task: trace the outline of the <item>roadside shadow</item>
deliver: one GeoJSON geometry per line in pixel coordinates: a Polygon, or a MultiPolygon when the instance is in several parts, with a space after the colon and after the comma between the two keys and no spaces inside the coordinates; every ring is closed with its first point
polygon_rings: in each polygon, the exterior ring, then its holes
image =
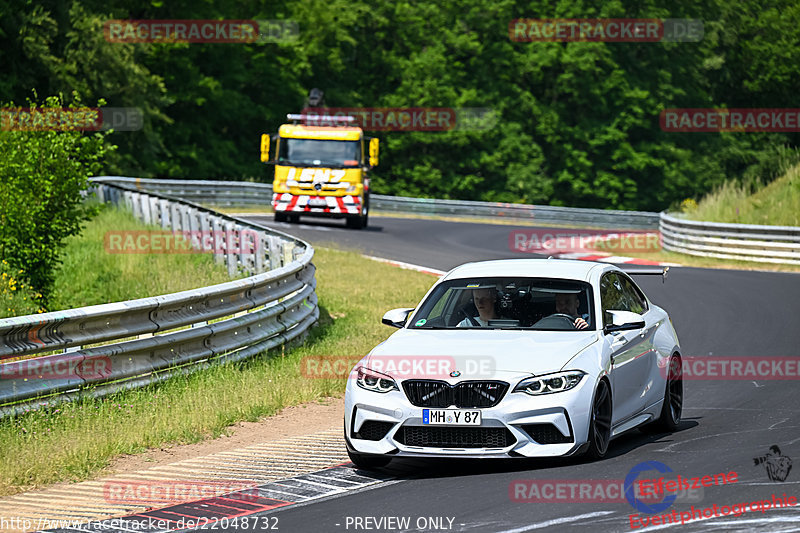
{"type": "Polygon", "coordinates": [[[614,468],[615,459],[622,458],[647,444],[656,443],[668,443],[679,439],[673,437],[700,424],[695,419],[683,419],[677,429],[673,432],[646,433],[641,430],[633,430],[613,440],[609,452],[604,459],[596,461],[588,460],[581,456],[542,458],[488,458],[484,459],[458,458],[394,458],[390,464],[379,470],[399,479],[415,479],[465,477],[492,474],[500,474],[514,472],[542,472],[567,467],[578,467],[581,471],[614,468]]]}
{"type": "Polygon", "coordinates": [[[367,232],[378,233],[383,232],[383,226],[379,225],[373,225],[371,219],[367,228],[357,229],[352,229],[347,227],[344,219],[335,219],[308,217],[306,218],[301,218],[299,222],[293,223],[285,223],[290,229],[294,227],[302,229],[303,227],[322,228],[328,228],[334,230],[344,230],[353,232],[355,236],[360,232],[367,232]]]}

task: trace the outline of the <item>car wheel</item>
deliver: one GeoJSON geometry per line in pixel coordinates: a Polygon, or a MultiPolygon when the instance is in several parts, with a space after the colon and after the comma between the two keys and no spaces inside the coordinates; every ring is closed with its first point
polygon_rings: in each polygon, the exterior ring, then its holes
{"type": "Polygon", "coordinates": [[[664,399],[661,412],[659,418],[654,422],[644,427],[649,431],[659,432],[666,431],[674,431],[680,423],[682,414],[683,392],[682,366],[680,357],[676,354],[670,358],[667,368],[667,378],[665,388],[664,399]]]}
{"type": "Polygon", "coordinates": [[[279,212],[275,212],[274,215],[274,221],[277,222],[286,222],[287,220],[287,214],[285,213],[279,212]]]}
{"type": "Polygon", "coordinates": [[[603,379],[599,382],[595,393],[591,413],[588,442],[589,446],[585,454],[586,458],[592,460],[602,459],[607,453],[611,438],[612,404],[611,392],[607,381],[603,379]]]}
{"type": "Polygon", "coordinates": [[[364,469],[370,469],[379,468],[388,465],[392,458],[383,456],[371,455],[365,455],[352,452],[348,450],[348,455],[351,461],[356,467],[364,469]]]}

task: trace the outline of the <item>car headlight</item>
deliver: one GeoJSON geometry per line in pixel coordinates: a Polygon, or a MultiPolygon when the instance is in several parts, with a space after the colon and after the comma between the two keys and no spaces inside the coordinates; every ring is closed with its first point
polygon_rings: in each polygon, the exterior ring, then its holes
{"type": "Polygon", "coordinates": [[[395,390],[399,390],[394,379],[389,376],[361,366],[357,370],[357,378],[356,382],[358,386],[367,390],[380,393],[386,393],[395,390]]]}
{"type": "Polygon", "coordinates": [[[523,392],[532,395],[541,395],[565,391],[574,388],[582,379],[586,372],[580,371],[567,371],[523,379],[515,388],[513,392],[523,392]]]}

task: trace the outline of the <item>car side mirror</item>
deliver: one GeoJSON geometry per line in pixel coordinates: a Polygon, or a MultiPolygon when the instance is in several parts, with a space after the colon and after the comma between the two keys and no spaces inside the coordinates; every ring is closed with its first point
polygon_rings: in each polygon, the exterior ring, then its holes
{"type": "Polygon", "coordinates": [[[409,315],[414,309],[412,308],[397,308],[389,311],[385,313],[382,319],[383,324],[399,328],[404,327],[409,315]]]}
{"type": "Polygon", "coordinates": [[[628,311],[614,310],[610,310],[606,313],[611,315],[611,323],[604,326],[604,334],[619,331],[642,329],[645,325],[644,317],[642,315],[628,311]]]}

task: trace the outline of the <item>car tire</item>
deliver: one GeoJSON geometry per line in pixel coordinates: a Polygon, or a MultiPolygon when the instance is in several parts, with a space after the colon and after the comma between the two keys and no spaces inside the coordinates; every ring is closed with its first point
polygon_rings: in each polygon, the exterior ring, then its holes
{"type": "Polygon", "coordinates": [[[351,461],[356,467],[367,470],[383,467],[389,464],[392,458],[378,455],[365,455],[352,452],[348,450],[348,455],[351,461]]]}
{"type": "Polygon", "coordinates": [[[274,221],[277,222],[287,222],[288,218],[286,213],[280,212],[275,212],[274,215],[274,221]]]}
{"type": "Polygon", "coordinates": [[[598,384],[592,403],[591,415],[589,427],[588,444],[584,457],[589,460],[598,460],[604,458],[608,451],[611,439],[612,405],[611,390],[608,383],[605,379],[601,379],[598,384]]]}
{"type": "Polygon", "coordinates": [[[366,223],[366,217],[357,216],[355,217],[348,217],[346,220],[346,227],[352,229],[361,229],[365,227],[366,223]]]}
{"type": "Polygon", "coordinates": [[[643,427],[646,432],[671,432],[676,430],[681,421],[683,396],[682,364],[679,354],[674,354],[669,360],[667,367],[667,377],[665,385],[664,399],[659,418],[655,421],[643,427]]]}

